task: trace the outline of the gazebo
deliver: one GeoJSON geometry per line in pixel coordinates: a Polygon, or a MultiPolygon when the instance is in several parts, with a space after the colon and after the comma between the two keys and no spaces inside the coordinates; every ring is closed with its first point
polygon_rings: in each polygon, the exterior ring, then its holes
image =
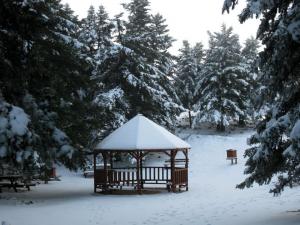
{"type": "Polygon", "coordinates": [[[140,193],[148,186],[154,187],[162,184],[169,191],[175,192],[184,188],[188,191],[188,151],[191,146],[181,139],[142,115],[139,114],[114,131],[95,147],[94,152],[94,193],[100,191],[105,192],[117,188],[122,189],[123,186],[132,187],[140,193]],[[144,159],[147,154],[154,153],[165,153],[168,157],[167,164],[160,166],[144,166],[144,159]],[[134,158],[136,162],[134,166],[120,167],[114,165],[113,155],[119,153],[125,153],[129,154],[134,158]],[[103,167],[97,169],[96,160],[100,153],[103,159],[103,167]],[[183,158],[176,158],[178,152],[182,152],[183,158]]]}

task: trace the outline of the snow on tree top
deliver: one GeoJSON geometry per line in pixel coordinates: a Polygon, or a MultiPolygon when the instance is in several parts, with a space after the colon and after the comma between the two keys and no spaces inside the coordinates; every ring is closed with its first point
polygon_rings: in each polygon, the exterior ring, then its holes
{"type": "Polygon", "coordinates": [[[96,146],[96,149],[111,150],[142,150],[151,149],[155,150],[164,149],[169,149],[192,148],[189,144],[184,141],[171,133],[164,128],[158,125],[152,121],[140,114],[138,114],[122,126],[114,131],[101,142],[96,146]]]}

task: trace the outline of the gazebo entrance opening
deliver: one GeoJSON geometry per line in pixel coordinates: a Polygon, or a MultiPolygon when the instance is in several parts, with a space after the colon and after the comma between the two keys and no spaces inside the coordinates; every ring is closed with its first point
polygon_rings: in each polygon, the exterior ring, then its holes
{"type": "Polygon", "coordinates": [[[188,189],[188,148],[183,149],[179,149],[167,150],[163,149],[159,150],[119,150],[99,149],[94,151],[94,191],[95,193],[99,191],[106,192],[115,189],[121,189],[124,187],[131,187],[139,192],[150,187],[162,187],[162,185],[169,191],[177,192],[185,188],[186,192],[188,189]],[[168,164],[160,166],[145,166],[143,162],[146,155],[153,152],[160,153],[164,153],[169,157],[168,164]],[[116,152],[129,153],[136,161],[136,167],[119,167],[114,165],[113,156],[116,152]],[[99,154],[101,154],[103,159],[103,168],[96,168],[96,159],[99,154]],[[183,158],[179,159],[175,159],[179,152],[182,152],[183,158]]]}

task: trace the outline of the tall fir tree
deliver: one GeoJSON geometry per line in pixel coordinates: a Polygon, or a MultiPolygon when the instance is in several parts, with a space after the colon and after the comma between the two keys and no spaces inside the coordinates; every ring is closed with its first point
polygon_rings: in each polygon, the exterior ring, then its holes
{"type": "Polygon", "coordinates": [[[172,38],[167,35],[168,30],[161,16],[152,16],[149,12],[149,1],[145,0],[134,0],[127,4],[124,4],[124,8],[128,11],[128,21],[124,21],[119,15],[116,19],[116,42],[108,53],[101,72],[105,89],[98,99],[104,105],[106,104],[109,108],[118,105],[116,119],[117,121],[129,119],[138,113],[141,113],[150,118],[158,122],[167,126],[172,127],[175,119],[175,114],[180,111],[177,103],[176,95],[171,86],[170,78],[171,70],[171,61],[169,53],[167,51],[172,42],[172,38]],[[107,104],[101,100],[107,99],[111,104],[107,104]]]}
{"type": "Polygon", "coordinates": [[[256,100],[259,96],[259,92],[261,87],[259,84],[259,78],[258,57],[259,57],[258,53],[260,45],[258,40],[253,37],[251,37],[245,40],[244,46],[241,52],[242,58],[243,56],[242,60],[241,65],[244,69],[245,78],[250,85],[249,86],[247,92],[248,93],[247,100],[248,102],[247,113],[252,123],[255,123],[255,119],[259,119],[259,114],[261,113],[256,112],[255,107],[256,109],[256,100]]]}
{"type": "MultiPolygon", "coordinates": [[[[263,107],[266,103],[271,103],[271,108],[262,121],[257,125],[256,132],[250,139],[249,142],[253,147],[246,150],[245,155],[247,158],[245,173],[249,176],[238,187],[240,188],[251,187],[253,183],[263,184],[267,184],[274,180],[275,185],[271,192],[278,195],[287,185],[291,187],[300,182],[300,90],[300,81],[299,77],[300,65],[300,1],[275,1],[249,0],[246,7],[239,16],[241,23],[254,16],[261,16],[261,22],[257,32],[257,36],[265,47],[263,51],[260,55],[260,68],[262,75],[260,82],[262,82],[261,95],[260,103],[263,107]],[[277,176],[277,182],[273,178],[277,176]]],[[[228,0],[224,2],[223,11],[228,11],[237,4],[237,0],[228,0]]]]}
{"type": "Polygon", "coordinates": [[[203,47],[202,43],[196,43],[195,47],[191,47],[188,41],[183,41],[183,47],[178,51],[180,52],[177,60],[176,71],[177,75],[176,80],[176,86],[177,92],[181,102],[185,109],[187,109],[189,114],[189,122],[191,128],[192,126],[192,118],[191,114],[192,108],[195,102],[195,95],[196,81],[200,75],[201,71],[202,63],[204,55],[203,47]]]}
{"type": "Polygon", "coordinates": [[[80,40],[83,44],[82,52],[86,60],[91,64],[92,68],[90,79],[92,84],[89,89],[89,92],[92,99],[89,98],[90,108],[92,108],[92,115],[88,118],[99,118],[94,121],[92,128],[90,126],[91,139],[90,143],[94,143],[97,139],[98,141],[112,129],[118,127],[122,120],[119,122],[115,122],[116,118],[114,115],[118,115],[119,106],[113,107],[114,105],[113,101],[117,96],[111,92],[106,94],[107,88],[105,82],[109,85],[114,82],[111,80],[105,80],[107,67],[109,67],[112,63],[113,54],[118,51],[114,48],[117,46],[113,43],[113,37],[112,37],[114,25],[104,7],[100,4],[97,13],[92,5],[87,12],[87,17],[82,20],[79,34],[80,40]]]}
{"type": "Polygon", "coordinates": [[[96,25],[95,27],[97,44],[96,46],[97,50],[95,55],[94,58],[96,62],[95,72],[96,71],[102,66],[103,61],[105,61],[106,56],[109,52],[113,50],[112,47],[113,49],[112,29],[114,28],[114,26],[105,9],[104,6],[100,5],[97,12],[96,17],[96,25]]]}
{"type": "Polygon", "coordinates": [[[79,39],[83,44],[84,42],[84,47],[86,47],[86,49],[84,49],[86,53],[91,59],[92,60],[95,53],[96,53],[98,46],[98,34],[96,29],[97,25],[97,18],[94,6],[91,5],[88,10],[87,15],[87,17],[82,20],[81,23],[81,29],[79,33],[79,39]]]}
{"type": "Polygon", "coordinates": [[[112,44],[112,34],[113,24],[110,19],[104,7],[105,6],[100,5],[97,13],[96,24],[97,39],[97,43],[98,49],[103,49],[108,46],[111,46],[112,44]]]}
{"type": "Polygon", "coordinates": [[[227,126],[231,123],[245,118],[245,111],[247,107],[246,102],[246,92],[249,84],[243,75],[243,69],[240,65],[241,60],[240,51],[241,47],[239,43],[239,39],[238,35],[232,33],[232,27],[227,28],[223,23],[221,30],[221,32],[209,33],[209,48],[207,51],[206,59],[203,71],[203,77],[198,82],[196,92],[200,93],[201,97],[197,102],[195,108],[198,113],[197,114],[193,122],[194,126],[196,126],[202,122],[208,122],[216,125],[218,131],[224,131],[227,126]]]}
{"type": "Polygon", "coordinates": [[[193,48],[193,53],[195,61],[197,68],[198,73],[201,72],[202,66],[203,66],[203,62],[205,57],[205,53],[203,44],[201,42],[197,42],[193,48]]]}
{"type": "MultiPolygon", "coordinates": [[[[174,58],[169,51],[170,48],[175,40],[169,35],[169,31],[168,26],[166,23],[166,19],[160,14],[151,15],[152,19],[150,27],[151,31],[151,43],[150,43],[152,47],[155,51],[154,58],[154,65],[157,69],[157,73],[160,74],[160,78],[157,79],[159,83],[165,90],[169,96],[169,97],[173,103],[173,107],[179,108],[176,104],[179,104],[180,102],[179,98],[173,86],[174,81],[175,77],[175,67],[174,58]]],[[[171,118],[179,111],[173,108],[173,112],[171,114],[171,118]]],[[[174,118],[172,118],[173,122],[174,122],[174,118]]]]}
{"type": "Polygon", "coordinates": [[[38,165],[46,169],[52,167],[53,163],[60,162],[71,168],[75,168],[83,164],[83,153],[87,134],[85,129],[89,121],[83,121],[88,110],[84,100],[88,96],[89,78],[89,66],[82,57],[80,50],[82,45],[77,39],[78,21],[68,5],[63,5],[57,0],[36,1],[28,0],[26,1],[3,1],[0,7],[0,43],[1,60],[0,64],[2,101],[1,108],[1,121],[12,121],[10,116],[21,124],[24,132],[13,131],[18,137],[18,142],[21,143],[23,137],[26,144],[14,146],[14,137],[9,134],[9,122],[1,124],[1,136],[0,147],[2,151],[1,160],[11,168],[25,169],[29,170],[38,165]],[[30,132],[31,141],[26,141],[26,135],[30,132]],[[77,132],[79,124],[83,125],[81,132],[77,132]],[[83,113],[78,113],[77,109],[81,109],[83,113]]]}

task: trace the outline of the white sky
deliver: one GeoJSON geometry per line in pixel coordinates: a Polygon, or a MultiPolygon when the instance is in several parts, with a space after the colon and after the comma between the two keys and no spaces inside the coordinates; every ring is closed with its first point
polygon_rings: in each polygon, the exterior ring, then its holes
{"type": "MultiPolygon", "coordinates": [[[[240,35],[240,42],[244,43],[245,39],[251,35],[256,36],[256,32],[259,22],[259,20],[252,19],[243,24],[240,24],[237,17],[238,13],[242,10],[245,4],[245,1],[239,1],[238,7],[229,14],[225,13],[222,15],[221,11],[224,0],[150,0],[152,13],[158,13],[162,14],[168,24],[171,36],[177,40],[173,45],[171,52],[176,54],[178,49],[182,46],[182,41],[187,40],[193,44],[200,41],[207,47],[208,43],[208,38],[207,31],[219,31],[222,23],[224,23],[228,26],[233,26],[234,32],[240,35]]],[[[124,11],[120,3],[126,3],[131,1],[129,0],[62,0],[63,3],[68,3],[78,16],[81,18],[85,17],[88,9],[90,5],[94,5],[96,10],[101,3],[105,7],[111,17],[123,11],[124,11]]]]}

